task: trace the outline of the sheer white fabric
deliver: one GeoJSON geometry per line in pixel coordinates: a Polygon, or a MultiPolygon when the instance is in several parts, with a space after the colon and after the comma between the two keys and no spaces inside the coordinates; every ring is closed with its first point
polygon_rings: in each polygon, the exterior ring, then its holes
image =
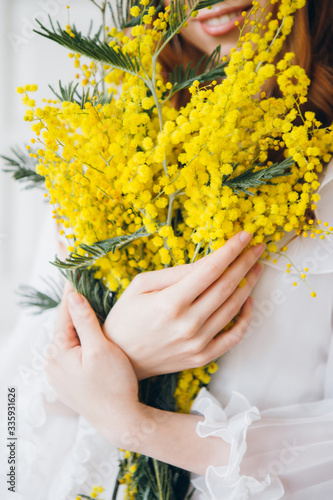
{"type": "MultiPolygon", "coordinates": [[[[108,493],[107,499],[111,497],[118,471],[119,451],[104,439],[88,422],[57,401],[43,371],[43,361],[47,353],[47,347],[53,336],[57,311],[51,311],[38,316],[34,316],[23,310],[15,330],[0,355],[0,377],[3,397],[5,397],[5,388],[14,384],[17,388],[18,401],[17,420],[18,439],[17,452],[17,495],[8,492],[6,481],[0,479],[0,498],[6,499],[12,497],[16,500],[75,500],[78,493],[89,494],[93,485],[103,485],[108,493]]],[[[50,213],[48,213],[41,234],[35,268],[32,273],[32,284],[39,288],[45,287],[42,278],[50,275],[59,281],[60,273],[48,262],[54,260],[57,246],[57,237],[50,213]]],[[[8,471],[6,446],[1,446],[0,451],[0,471],[8,471]]],[[[1,418],[0,432],[4,434],[6,427],[5,404],[0,406],[1,418]]],[[[2,435],[3,444],[7,436],[2,435]]]]}
{"type": "MultiPolygon", "coordinates": [[[[202,389],[192,409],[205,416],[205,421],[199,425],[197,431],[200,436],[214,435],[232,444],[231,461],[218,467],[208,467],[206,476],[192,477],[196,489],[193,500],[234,499],[274,500],[280,498],[288,500],[333,499],[333,353],[332,330],[333,288],[333,237],[324,240],[296,238],[289,246],[288,255],[299,268],[309,267],[307,282],[317,292],[317,299],[312,298],[307,284],[292,286],[296,275],[285,273],[287,261],[280,257],[277,264],[267,263],[254,292],[255,302],[253,321],[244,341],[219,360],[220,369],[214,377],[209,392],[202,389]]],[[[53,332],[55,311],[37,317],[23,314],[10,342],[0,355],[0,379],[4,385],[17,384],[19,397],[18,495],[14,498],[25,500],[73,500],[78,493],[88,494],[93,484],[105,487],[104,499],[111,499],[118,468],[118,451],[84,420],[56,401],[42,370],[42,360],[53,332]]],[[[333,163],[328,169],[320,191],[322,198],[318,205],[317,217],[333,225],[333,163]]],[[[49,275],[56,271],[50,264],[46,269],[45,264],[55,256],[55,238],[44,228],[42,240],[48,243],[37,259],[37,273],[49,275]]],[[[123,498],[122,489],[117,498],[123,498]]]]}
{"type": "MultiPolygon", "coordinates": [[[[292,282],[298,281],[296,272],[286,273],[287,259],[279,257],[277,264],[266,262],[265,269],[253,293],[255,300],[253,322],[243,341],[219,360],[219,370],[212,381],[210,392],[202,389],[191,410],[205,416],[205,421],[197,426],[197,432],[201,437],[216,436],[231,444],[231,456],[228,466],[208,467],[205,477],[197,477],[192,480],[197,490],[194,499],[217,499],[296,500],[328,499],[333,498],[333,265],[333,238],[328,235],[325,239],[297,238],[288,244],[288,256],[298,269],[309,268],[306,281],[317,293],[317,299],[310,296],[311,291],[304,282],[293,288],[292,282]]],[[[317,217],[333,226],[333,164],[331,163],[322,182],[317,212],[317,217]]]]}

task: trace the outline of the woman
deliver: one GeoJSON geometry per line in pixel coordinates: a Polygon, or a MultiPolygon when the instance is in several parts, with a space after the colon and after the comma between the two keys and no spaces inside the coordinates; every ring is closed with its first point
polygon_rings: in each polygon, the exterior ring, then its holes
{"type": "MultiPolygon", "coordinates": [[[[333,490],[333,346],[332,336],[333,288],[333,246],[330,238],[323,244],[316,240],[296,238],[289,245],[288,255],[299,268],[310,267],[309,278],[318,298],[311,298],[306,287],[294,290],[283,266],[256,263],[265,248],[255,247],[240,255],[250,239],[250,235],[242,231],[222,248],[198,263],[141,275],[133,281],[111,312],[102,331],[94,314],[84,298],[67,289],[60,309],[55,337],[48,350],[46,370],[50,381],[61,401],[93,425],[79,428],[76,443],[67,441],[57,448],[58,457],[65,457],[63,467],[71,465],[75,459],[75,447],[83,436],[86,444],[77,455],[77,463],[89,463],[91,484],[98,482],[93,475],[94,460],[113,445],[153,457],[188,470],[198,475],[192,479],[196,489],[195,498],[217,499],[221,498],[294,499],[332,498],[333,490]],[[138,403],[138,379],[201,365],[225,353],[219,362],[220,368],[213,380],[210,391],[202,390],[192,408],[193,415],[171,414],[138,403]],[[242,312],[237,324],[226,334],[215,336],[242,307],[242,312]],[[245,275],[247,279],[246,287],[236,287],[245,275]]],[[[294,50],[298,63],[304,66],[313,80],[308,105],[325,124],[333,121],[333,78],[331,72],[332,23],[333,15],[331,1],[309,0],[306,8],[298,13],[293,33],[286,42],[286,50],[294,50]]],[[[209,52],[221,42],[226,54],[237,42],[239,30],[233,27],[241,11],[250,6],[243,0],[227,0],[212,11],[202,12],[182,34],[179,43],[188,54],[203,50],[209,52]]],[[[333,165],[326,168],[322,182],[317,217],[330,222],[332,213],[333,165]]],[[[62,493],[71,491],[69,473],[62,472],[50,486],[49,498],[55,498],[56,482],[68,480],[68,485],[61,485],[62,493]]],[[[111,474],[106,473],[105,482],[111,485],[111,474]]],[[[99,463],[95,472],[101,473],[104,465],[99,463]]],[[[111,466],[109,457],[104,466],[111,466]]]]}

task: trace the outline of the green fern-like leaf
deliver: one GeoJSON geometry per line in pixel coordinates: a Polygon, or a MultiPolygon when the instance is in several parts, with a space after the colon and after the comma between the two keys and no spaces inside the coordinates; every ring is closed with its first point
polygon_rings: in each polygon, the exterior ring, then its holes
{"type": "Polygon", "coordinates": [[[39,314],[46,310],[52,309],[58,306],[61,301],[63,290],[63,282],[60,283],[51,278],[42,278],[46,286],[44,290],[39,290],[33,287],[26,285],[21,285],[16,293],[21,297],[20,304],[21,306],[25,307],[34,308],[33,314],[39,314]]]}
{"type": "Polygon", "coordinates": [[[92,245],[81,244],[78,248],[85,252],[85,255],[81,255],[76,252],[71,253],[69,257],[67,257],[65,261],[62,261],[57,258],[53,264],[62,269],[67,269],[72,270],[86,268],[91,266],[99,259],[111,252],[115,252],[116,249],[120,249],[125,247],[134,241],[149,235],[142,227],[141,229],[130,235],[125,235],[98,242],[92,245]]]}
{"type": "Polygon", "coordinates": [[[212,53],[211,55],[204,55],[194,68],[190,62],[185,69],[182,65],[178,66],[176,65],[173,72],[169,74],[169,82],[173,85],[164,101],[166,101],[179,91],[192,85],[195,80],[197,80],[201,83],[203,83],[224,77],[225,75],[224,69],[227,63],[220,63],[221,57],[221,48],[219,45],[212,53]]]}
{"type": "Polygon", "coordinates": [[[75,291],[83,295],[87,299],[99,320],[100,324],[104,323],[106,318],[114,304],[116,300],[115,296],[104,284],[101,280],[95,278],[95,269],[78,269],[74,270],[67,269],[63,273],[69,281],[75,291]]]}
{"type": "Polygon", "coordinates": [[[79,83],[75,84],[71,82],[66,86],[62,85],[61,81],[59,81],[59,89],[57,92],[50,84],[49,87],[54,95],[58,98],[60,102],[71,102],[75,103],[79,105],[81,109],[84,109],[86,103],[89,102],[94,106],[101,104],[103,105],[108,104],[112,101],[113,97],[113,93],[103,92],[99,92],[96,88],[91,95],[90,88],[88,88],[87,92],[84,88],[81,95],[77,90],[79,83]]]}
{"type": "Polygon", "coordinates": [[[30,154],[34,150],[30,150],[30,153],[26,149],[25,151],[18,148],[10,148],[14,156],[13,157],[9,157],[1,155],[0,156],[5,162],[6,168],[3,169],[4,172],[11,173],[14,179],[20,182],[26,182],[26,188],[29,189],[37,186],[40,187],[44,187],[45,177],[40,175],[36,173],[35,169],[38,162],[36,159],[31,157],[30,154]]]}
{"type": "Polygon", "coordinates": [[[201,0],[196,9],[196,10],[200,10],[209,7],[211,7],[216,4],[221,3],[225,0],[201,0]]]}
{"type": "Polygon", "coordinates": [[[268,184],[271,179],[283,176],[287,176],[291,174],[287,170],[295,163],[291,156],[280,163],[276,163],[269,167],[256,170],[257,167],[253,166],[236,177],[232,178],[228,177],[223,184],[230,187],[234,192],[238,193],[242,192],[248,195],[254,195],[254,193],[248,190],[251,188],[256,188],[264,184],[268,184]]]}
{"type": "Polygon", "coordinates": [[[72,27],[73,38],[67,31],[62,29],[58,22],[56,28],[53,24],[50,15],[49,17],[51,29],[46,28],[41,22],[37,20],[41,30],[42,31],[34,30],[38,34],[63,46],[74,52],[84,55],[94,60],[109,64],[112,67],[129,73],[133,75],[137,75],[140,68],[140,63],[136,57],[131,57],[127,54],[122,53],[121,49],[116,47],[110,47],[107,43],[100,39],[100,31],[94,36],[85,36],[77,30],[75,26],[72,27]]]}
{"type": "Polygon", "coordinates": [[[79,83],[70,82],[67,86],[62,86],[62,84],[60,80],[59,83],[59,91],[54,90],[54,89],[50,84],[49,87],[55,96],[62,102],[76,102],[75,97],[79,83]]]}
{"type": "MultiPolygon", "coordinates": [[[[119,46],[111,47],[105,41],[101,39],[101,29],[93,37],[90,33],[86,36],[77,30],[75,26],[71,28],[73,36],[66,31],[62,29],[59,23],[55,27],[50,16],[49,17],[51,28],[45,27],[41,22],[37,20],[41,30],[33,30],[38,34],[59,44],[74,52],[77,52],[94,60],[109,64],[112,67],[136,75],[140,72],[140,61],[135,57],[131,57],[127,54],[123,54],[119,46]]],[[[187,4],[182,0],[173,0],[171,4],[170,19],[169,26],[163,38],[158,45],[155,54],[155,59],[189,18],[194,11],[220,3],[222,0],[188,0],[187,4]],[[187,5],[187,10],[183,10],[185,5],[187,5]]],[[[141,17],[130,19],[130,10],[132,6],[140,4],[138,0],[128,0],[123,7],[121,0],[117,0],[116,8],[109,2],[112,17],[116,26],[121,29],[141,23],[141,17]]],[[[161,9],[163,3],[159,3],[157,9],[161,9]]],[[[142,9],[142,14],[146,10],[142,9]]]]}

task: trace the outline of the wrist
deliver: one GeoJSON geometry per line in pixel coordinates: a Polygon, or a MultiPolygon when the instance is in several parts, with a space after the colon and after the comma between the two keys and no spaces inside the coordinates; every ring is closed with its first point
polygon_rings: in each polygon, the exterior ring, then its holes
{"type": "Polygon", "coordinates": [[[119,448],[142,454],[146,454],[150,447],[150,441],[155,441],[159,432],[160,426],[168,417],[169,413],[143,404],[139,402],[131,402],[117,407],[117,409],[113,408],[106,412],[103,418],[103,422],[99,424],[99,430],[109,441],[119,448]]]}
{"type": "Polygon", "coordinates": [[[144,449],[144,445],[154,432],[156,429],[156,424],[154,421],[153,411],[156,410],[139,402],[138,403],[130,406],[126,419],[126,424],[122,426],[122,431],[119,436],[118,448],[126,449],[133,452],[142,453],[144,449]]]}
{"type": "Polygon", "coordinates": [[[124,401],[116,405],[112,404],[108,404],[106,410],[97,412],[96,417],[91,423],[105,438],[117,447],[121,449],[127,449],[131,451],[138,451],[143,437],[145,433],[144,427],[149,418],[147,411],[148,407],[137,401],[124,401]]]}
{"type": "Polygon", "coordinates": [[[119,448],[145,455],[204,476],[208,465],[220,466],[229,464],[230,444],[217,437],[210,436],[204,440],[196,434],[196,427],[199,421],[203,421],[203,417],[198,415],[192,415],[169,412],[150,407],[138,402],[130,402],[118,409],[112,408],[106,412],[103,422],[99,429],[106,439],[119,448]]]}

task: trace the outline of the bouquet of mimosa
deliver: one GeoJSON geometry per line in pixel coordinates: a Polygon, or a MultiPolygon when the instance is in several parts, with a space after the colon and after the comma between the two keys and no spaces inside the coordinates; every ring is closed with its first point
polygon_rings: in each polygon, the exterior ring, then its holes
{"type": "MultiPolygon", "coordinates": [[[[80,82],[53,89],[56,99],[38,107],[31,94],[37,87],[31,84],[18,89],[28,109],[24,118],[31,122],[34,135],[25,166],[23,155],[7,161],[16,176],[45,183],[46,197],[53,207],[54,218],[68,242],[69,256],[64,260],[56,259],[55,263],[66,275],[75,289],[87,297],[102,323],[116,300],[138,273],[193,262],[220,247],[237,232],[244,229],[254,234],[250,245],[267,242],[266,258],[273,254],[283,256],[287,249],[279,243],[286,233],[324,235],[332,230],[309,222],[308,214],[318,200],[319,175],[323,163],[330,160],[333,147],[333,128],[324,128],[312,112],[302,112],[310,82],[304,70],[293,63],[293,53],[280,54],[283,42],[292,29],[294,12],[305,4],[304,0],[281,0],[276,20],[254,1],[250,12],[245,12],[238,45],[228,57],[220,58],[219,48],[196,65],[178,66],[167,77],[159,61],[160,55],[170,41],[200,9],[211,6],[221,0],[174,0],[169,7],[144,0],[129,0],[124,7],[120,1],[115,10],[107,1],[98,6],[104,22],[96,34],[83,36],[74,25],[41,27],[39,33],[70,50],[80,82]],[[173,106],[176,93],[189,88],[189,102],[179,109],[173,106]],[[265,85],[275,78],[280,91],[278,97],[266,95],[265,85]],[[112,29],[105,25],[109,6],[114,25],[112,29]],[[33,160],[35,171],[28,167],[33,160]]],[[[175,467],[123,450],[118,483],[127,485],[127,497],[170,500],[189,498],[189,474],[175,467]]],[[[141,399],[147,404],[171,411],[188,412],[200,388],[207,385],[218,366],[213,362],[206,366],[142,381],[140,385],[141,399]]]]}

